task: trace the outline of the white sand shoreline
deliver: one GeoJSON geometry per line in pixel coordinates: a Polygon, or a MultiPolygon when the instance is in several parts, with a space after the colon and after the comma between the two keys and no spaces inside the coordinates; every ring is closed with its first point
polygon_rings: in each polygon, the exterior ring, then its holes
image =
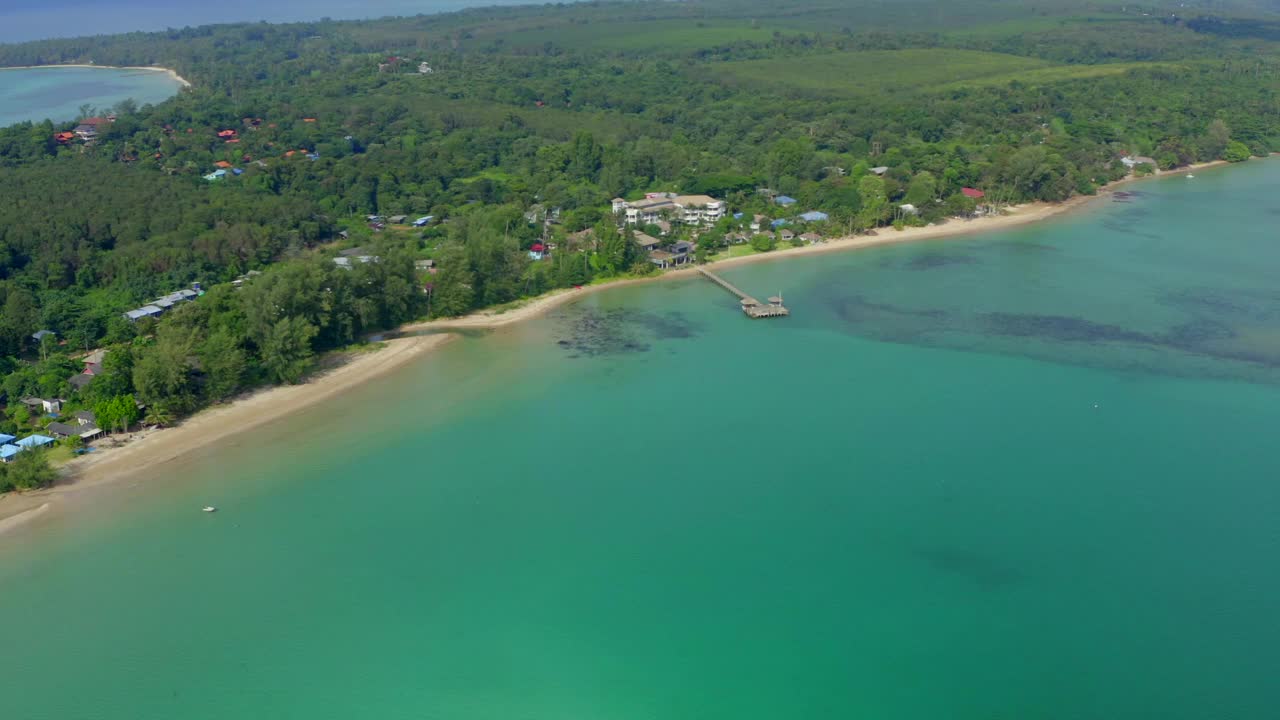
{"type": "Polygon", "coordinates": [[[45,65],[13,66],[0,67],[0,71],[7,70],[31,70],[51,68],[79,68],[125,70],[136,70],[158,72],[164,72],[185,88],[193,87],[191,83],[180,75],[173,69],[159,66],[120,66],[85,64],[49,64],[45,65]]]}
{"type": "Polygon", "coordinates": [[[47,512],[51,506],[48,501],[38,505],[9,516],[0,519],[0,536],[33,520],[47,512]]]}
{"type": "MultiPolygon", "coordinates": [[[[387,346],[379,351],[355,355],[346,363],[300,385],[266,388],[230,403],[209,408],[171,428],[153,431],[125,446],[80,458],[66,465],[66,477],[50,489],[0,495],[0,536],[20,525],[28,526],[32,509],[55,510],[59,497],[134,475],[250,429],[303,410],[409,364],[458,336],[447,331],[457,329],[494,329],[536,318],[555,308],[591,294],[618,287],[690,277],[696,272],[690,267],[643,278],[623,279],[572,289],[556,290],[503,311],[482,311],[458,318],[435,320],[405,325],[390,334],[441,330],[439,335],[412,335],[387,341],[387,346]],[[24,522],[7,523],[20,516],[24,522]]],[[[725,259],[710,264],[719,268],[917,241],[956,238],[1026,226],[1056,217],[1109,197],[1117,188],[1142,178],[1131,178],[1107,186],[1093,196],[1078,196],[1061,203],[1033,203],[1009,208],[1008,214],[948,222],[940,226],[903,229],[881,228],[874,234],[834,239],[821,244],[725,259]]],[[[1191,166],[1149,177],[1168,177],[1228,164],[1219,161],[1191,166]]]]}
{"type": "MultiPolygon", "coordinates": [[[[964,220],[954,220],[931,227],[912,227],[899,231],[892,228],[879,228],[876,235],[859,235],[830,239],[821,244],[790,248],[781,247],[775,251],[715,260],[708,265],[714,269],[813,255],[847,251],[910,242],[964,237],[979,233],[1003,231],[1044,221],[1079,209],[1111,196],[1117,189],[1134,182],[1183,175],[1205,169],[1230,165],[1225,161],[1213,161],[1142,177],[1130,177],[1105,186],[1092,196],[1076,196],[1059,203],[1036,202],[1007,208],[1007,214],[964,220]]],[[[616,280],[584,286],[580,289],[559,289],[521,303],[510,309],[479,311],[462,317],[431,320],[402,326],[401,332],[461,329],[495,329],[537,317],[557,307],[587,295],[618,287],[690,277],[696,272],[690,267],[645,277],[616,280]]]]}
{"type": "Polygon", "coordinates": [[[277,421],[332,398],[397,369],[452,340],[454,335],[442,335],[402,338],[386,341],[384,347],[375,351],[353,353],[339,366],[318,373],[303,384],[269,387],[248,394],[231,402],[206,409],[172,427],[133,433],[134,439],[122,447],[104,450],[72,460],[63,467],[63,476],[53,487],[29,492],[13,492],[0,496],[0,535],[27,523],[36,515],[28,515],[33,509],[44,508],[39,514],[58,509],[61,501],[88,489],[120,480],[167,463],[191,452],[268,423],[277,421]]]}

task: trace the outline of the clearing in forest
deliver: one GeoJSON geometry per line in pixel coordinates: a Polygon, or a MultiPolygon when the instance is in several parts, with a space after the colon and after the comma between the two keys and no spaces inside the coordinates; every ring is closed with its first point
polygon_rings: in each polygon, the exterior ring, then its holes
{"type": "Polygon", "coordinates": [[[681,19],[621,22],[564,23],[542,21],[541,26],[504,32],[498,36],[507,48],[539,48],[549,43],[567,50],[609,50],[618,51],[657,50],[684,51],[721,46],[744,40],[763,42],[771,39],[773,31],[738,21],[681,19]]]}
{"type": "Polygon", "coordinates": [[[829,95],[886,96],[948,90],[963,86],[998,85],[1018,80],[1030,84],[1055,82],[1121,73],[1150,63],[1123,63],[1104,65],[1062,65],[1043,60],[991,52],[951,49],[909,49],[905,50],[843,52],[820,55],[723,63],[713,66],[713,71],[721,80],[738,84],[829,95]]]}

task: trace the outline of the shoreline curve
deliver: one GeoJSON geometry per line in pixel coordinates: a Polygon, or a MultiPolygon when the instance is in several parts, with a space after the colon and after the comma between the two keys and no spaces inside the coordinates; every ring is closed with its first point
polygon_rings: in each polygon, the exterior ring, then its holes
{"type": "Polygon", "coordinates": [[[192,88],[192,83],[181,76],[173,69],[160,66],[120,66],[77,63],[78,64],[54,64],[19,66],[8,66],[0,67],[0,71],[7,70],[34,70],[50,68],[79,68],[125,70],[135,70],[157,72],[163,72],[180,84],[184,88],[192,88]]]}
{"type": "MultiPolygon", "coordinates": [[[[52,487],[36,491],[0,495],[0,536],[24,523],[8,522],[57,502],[58,498],[130,477],[253,428],[326,401],[417,360],[460,336],[450,330],[501,328],[539,317],[555,308],[608,289],[691,277],[696,272],[689,267],[647,277],[615,280],[573,289],[555,290],[505,310],[483,310],[465,316],[406,324],[381,334],[392,337],[381,350],[350,356],[347,362],[296,385],[260,389],[225,404],[210,407],[169,428],[148,431],[122,448],[78,458],[64,466],[64,477],[52,487]]],[[[1071,212],[1110,197],[1121,186],[1153,178],[1164,178],[1228,164],[1224,160],[1194,165],[1141,178],[1132,177],[1101,187],[1096,195],[1078,196],[1059,203],[1039,202],[1010,207],[1007,214],[945,223],[938,226],[903,229],[880,228],[878,234],[841,237],[825,243],[719,260],[711,266],[728,267],[920,241],[949,239],[1028,226],[1071,212]]]]}

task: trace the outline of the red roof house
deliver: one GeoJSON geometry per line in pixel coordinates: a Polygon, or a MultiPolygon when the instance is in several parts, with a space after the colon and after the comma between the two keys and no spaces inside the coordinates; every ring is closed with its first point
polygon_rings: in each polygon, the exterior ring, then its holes
{"type": "Polygon", "coordinates": [[[980,199],[985,197],[985,193],[983,191],[968,187],[964,187],[961,191],[964,196],[975,199],[980,199]]]}
{"type": "Polygon", "coordinates": [[[218,131],[217,136],[220,138],[234,138],[237,134],[236,130],[229,129],[218,131]]]}

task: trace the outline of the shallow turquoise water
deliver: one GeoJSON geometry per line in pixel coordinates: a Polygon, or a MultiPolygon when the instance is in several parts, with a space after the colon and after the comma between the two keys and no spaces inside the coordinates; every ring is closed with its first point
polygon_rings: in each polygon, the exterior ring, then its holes
{"type": "Polygon", "coordinates": [[[0,545],[0,716],[8,718],[780,718],[1270,718],[1280,700],[1280,624],[1277,422],[1280,418],[1279,162],[1134,186],[1140,195],[1019,232],[726,269],[728,279],[760,295],[784,289],[792,318],[750,323],[735,310],[733,299],[705,281],[669,282],[593,295],[538,322],[455,343],[426,361],[310,412],[163,470],[160,480],[106,490],[0,545]]]}
{"type": "Polygon", "coordinates": [[[49,118],[57,123],[76,119],[81,105],[88,104],[103,114],[122,100],[133,99],[139,106],[159,103],[178,93],[182,85],[166,73],[157,71],[104,68],[47,67],[43,68],[0,70],[0,128],[25,121],[39,122],[49,118]]]}

